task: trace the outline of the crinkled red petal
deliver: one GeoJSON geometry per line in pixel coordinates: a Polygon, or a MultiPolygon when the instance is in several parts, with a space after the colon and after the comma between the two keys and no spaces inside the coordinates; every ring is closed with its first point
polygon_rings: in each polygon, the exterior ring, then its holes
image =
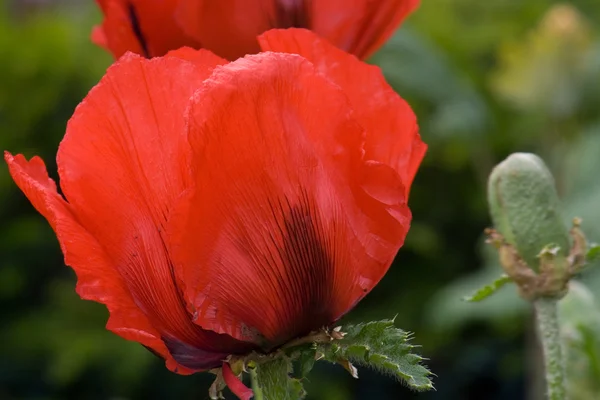
{"type": "Polygon", "coordinates": [[[364,131],[356,119],[344,92],[318,72],[311,63],[296,55],[264,53],[244,58],[217,69],[195,94],[189,112],[189,141],[194,152],[192,168],[196,183],[188,196],[182,198],[171,227],[173,259],[186,285],[186,296],[196,309],[196,323],[205,328],[270,347],[333,322],[346,312],[382,278],[403,241],[409,226],[410,217],[401,180],[391,167],[363,159],[364,131]],[[377,193],[384,201],[373,196],[369,191],[377,193]]]}
{"type": "MultiPolygon", "coordinates": [[[[96,274],[117,279],[146,325],[137,328],[137,318],[111,315],[110,329],[131,338],[148,336],[157,342],[138,340],[166,358],[170,367],[179,372],[217,367],[228,354],[248,351],[252,346],[227,336],[204,330],[192,322],[193,317],[182,294],[184,289],[172,266],[166,231],[173,205],[193,183],[190,174],[191,155],[183,115],[193,91],[212,71],[219,59],[204,51],[204,64],[199,56],[192,62],[176,57],[149,60],[130,54],[123,57],[110,68],[105,76],[78,107],[68,125],[67,132],[59,150],[58,163],[61,186],[67,202],[59,197],[53,184],[48,183],[47,175],[41,175],[38,159],[34,159],[30,172],[45,183],[44,190],[23,189],[34,204],[46,204],[39,197],[53,188],[53,200],[67,211],[85,234],[69,236],[69,228],[58,236],[65,253],[72,245],[90,252],[81,256],[80,262],[68,261],[78,274],[83,270],[92,278],[96,274]],[[107,267],[95,267],[99,257],[107,267]],[[130,336],[138,329],[138,336],[130,336]]],[[[114,308],[110,283],[99,288],[85,283],[78,287],[81,297],[96,299],[114,308]]],[[[44,215],[54,224],[52,217],[47,210],[44,215]]]]}
{"type": "MultiPolygon", "coordinates": [[[[37,156],[28,161],[21,155],[13,156],[5,151],[5,157],[11,176],[33,205],[49,222],[56,234],[65,258],[65,263],[73,268],[77,275],[77,292],[82,298],[99,302],[106,305],[110,313],[107,328],[126,339],[138,342],[148,347],[166,359],[168,367],[174,370],[178,365],[169,353],[158,332],[147,317],[135,303],[123,279],[98,241],[84,229],[74,215],[68,204],[57,192],[55,183],[49,178],[43,161],[37,156]]],[[[190,373],[191,371],[179,365],[179,373],[190,373]]]]}
{"type": "Polygon", "coordinates": [[[259,39],[263,51],[272,51],[298,54],[312,62],[321,73],[342,88],[349,99],[357,119],[366,131],[365,158],[386,164],[395,169],[408,193],[410,187],[427,147],[420,138],[416,118],[410,107],[387,83],[379,68],[362,62],[353,56],[342,51],[313,33],[302,29],[290,29],[286,30],[272,30],[261,35],[259,39]]]}

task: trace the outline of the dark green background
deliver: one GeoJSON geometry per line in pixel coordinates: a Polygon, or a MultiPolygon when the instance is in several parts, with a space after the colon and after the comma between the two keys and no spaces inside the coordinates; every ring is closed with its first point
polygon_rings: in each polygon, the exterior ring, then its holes
{"type": "MultiPolygon", "coordinates": [[[[487,302],[477,305],[462,303],[460,298],[501,273],[483,245],[482,231],[489,223],[485,198],[485,181],[492,167],[512,151],[533,151],[545,158],[556,177],[568,220],[575,214],[584,218],[584,229],[592,239],[600,240],[600,4],[597,0],[579,0],[560,7],[548,0],[424,0],[422,6],[371,61],[382,66],[390,83],[412,104],[419,118],[422,137],[429,145],[429,151],[412,189],[411,200],[414,222],[406,242],[385,279],[345,320],[360,321],[394,317],[401,328],[415,332],[415,338],[435,375],[436,392],[415,394],[388,378],[360,369],[361,380],[354,380],[339,366],[320,365],[306,384],[311,399],[539,399],[539,352],[533,339],[529,307],[509,288],[487,302]]],[[[74,273],[65,266],[53,232],[11,181],[6,167],[0,165],[0,399],[206,399],[211,375],[178,376],[167,371],[162,362],[136,343],[126,341],[103,329],[108,315],[103,305],[80,300],[74,291],[74,273]]],[[[0,149],[42,157],[56,179],[55,153],[73,109],[102,74],[112,59],[89,41],[90,28],[101,19],[92,1],[4,1],[0,1],[0,149]]],[[[600,287],[600,275],[591,271],[582,278],[595,293],[600,287]]]]}

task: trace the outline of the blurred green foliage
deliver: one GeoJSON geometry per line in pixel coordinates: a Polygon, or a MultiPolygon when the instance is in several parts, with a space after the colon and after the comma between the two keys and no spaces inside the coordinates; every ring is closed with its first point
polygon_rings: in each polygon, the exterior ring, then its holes
{"type": "MultiPolygon", "coordinates": [[[[528,305],[519,299],[510,284],[486,301],[473,305],[460,299],[501,275],[493,251],[483,245],[482,230],[489,225],[484,184],[493,166],[512,151],[534,151],[545,159],[556,178],[567,217],[583,217],[583,229],[592,241],[600,242],[600,112],[600,31],[600,6],[596,0],[576,0],[564,6],[550,0],[426,0],[403,27],[371,61],[381,66],[388,80],[415,109],[429,151],[410,195],[414,222],[405,245],[384,281],[345,319],[354,322],[396,317],[397,326],[412,332],[436,377],[436,392],[414,394],[391,379],[363,370],[356,381],[341,368],[317,364],[305,386],[313,400],[376,399],[539,399],[538,351],[532,338],[528,305]]],[[[207,373],[184,377],[169,373],[162,362],[137,344],[125,341],[104,329],[107,313],[102,305],[81,301],[74,291],[74,274],[63,263],[59,247],[50,228],[13,184],[5,167],[0,169],[0,399],[206,399],[211,378],[207,373]]],[[[34,2],[0,1],[0,149],[41,156],[56,179],[55,153],[67,121],[75,107],[110,64],[110,57],[89,42],[90,27],[101,19],[91,2],[34,2]]],[[[592,269],[582,277],[594,293],[600,292],[600,273],[592,269]]]]}

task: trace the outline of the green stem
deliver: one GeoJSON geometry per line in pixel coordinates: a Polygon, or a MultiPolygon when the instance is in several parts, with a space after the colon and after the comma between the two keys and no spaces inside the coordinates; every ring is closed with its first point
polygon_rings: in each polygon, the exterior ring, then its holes
{"type": "Polygon", "coordinates": [[[534,307],[536,311],[536,317],[539,337],[542,343],[545,366],[545,370],[547,390],[547,395],[549,400],[563,400],[567,399],[565,385],[563,356],[560,335],[558,319],[557,304],[558,300],[550,298],[540,298],[534,301],[534,307]]]}
{"type": "Polygon", "coordinates": [[[257,369],[256,365],[250,366],[250,364],[248,369],[251,379],[251,387],[253,391],[254,394],[253,399],[256,400],[264,400],[262,389],[259,384],[258,379],[257,373],[257,369]]]}

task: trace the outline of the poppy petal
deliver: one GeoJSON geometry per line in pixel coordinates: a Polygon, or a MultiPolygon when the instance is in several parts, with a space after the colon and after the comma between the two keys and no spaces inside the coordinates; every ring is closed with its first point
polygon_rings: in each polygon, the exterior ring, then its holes
{"type": "Polygon", "coordinates": [[[419,4],[419,0],[379,0],[375,2],[368,0],[329,0],[320,2],[318,6],[314,5],[311,21],[312,21],[311,30],[333,43],[341,49],[363,59],[367,58],[386,42],[398,26],[419,4]]]}
{"type": "Polygon", "coordinates": [[[129,51],[139,54],[145,54],[144,47],[136,35],[131,23],[131,19],[124,1],[114,0],[106,0],[102,1],[97,1],[105,17],[101,25],[95,27],[92,31],[92,41],[96,44],[110,51],[116,59],[129,51]]]}
{"type": "Polygon", "coordinates": [[[237,396],[241,400],[250,400],[253,396],[253,390],[245,386],[238,376],[234,374],[228,362],[224,362],[222,366],[222,370],[223,378],[225,382],[233,394],[237,396]]]}
{"type": "Polygon", "coordinates": [[[217,56],[213,53],[207,50],[201,49],[197,50],[189,47],[181,47],[181,48],[174,50],[168,52],[164,57],[173,57],[192,62],[198,65],[198,67],[206,69],[207,67],[211,68],[215,66],[226,64],[227,60],[217,56]]]}
{"type": "MultiPolygon", "coordinates": [[[[96,301],[105,304],[109,310],[110,316],[107,325],[108,329],[126,339],[138,342],[151,349],[167,360],[169,367],[173,369],[177,364],[170,355],[158,332],[134,302],[122,278],[101,246],[77,221],[69,206],[57,192],[55,183],[49,178],[43,161],[37,156],[28,161],[21,155],[13,156],[5,151],[5,157],[11,176],[36,209],[47,219],[57,236],[65,258],[65,263],[73,268],[77,275],[77,292],[84,299],[96,301]]],[[[180,373],[192,372],[181,367],[180,373]]]]}
{"type": "Polygon", "coordinates": [[[186,295],[196,308],[196,323],[205,328],[270,347],[337,320],[373,287],[387,270],[407,231],[410,215],[403,199],[403,188],[395,171],[386,166],[372,166],[362,160],[364,131],[355,121],[346,97],[340,89],[315,71],[314,66],[299,56],[272,52],[244,58],[217,69],[195,94],[189,110],[189,140],[194,152],[193,168],[196,184],[189,198],[182,199],[171,228],[173,259],[187,285],[186,295]],[[397,196],[391,207],[369,195],[362,186],[364,177],[371,173],[387,181],[389,197],[397,196]]]}
{"type": "Polygon", "coordinates": [[[183,46],[200,47],[198,43],[186,35],[176,22],[174,16],[177,0],[96,0],[105,16],[100,28],[104,35],[99,34],[98,29],[93,31],[92,38],[95,43],[108,48],[117,59],[126,52],[131,51],[147,57],[162,56],[172,49],[176,49],[183,46]]]}
{"type": "Polygon", "coordinates": [[[192,323],[185,301],[181,297],[178,278],[173,270],[165,241],[166,227],[172,204],[190,185],[190,149],[187,143],[183,115],[192,92],[210,73],[214,65],[201,66],[175,57],[148,60],[129,53],[109,68],[106,75],[77,108],[69,123],[57,157],[63,192],[78,220],[106,251],[139,308],[144,312],[178,362],[190,368],[201,369],[219,364],[229,350],[235,350],[238,343],[231,338],[204,331],[192,323]]]}
{"type": "Polygon", "coordinates": [[[92,30],[91,38],[92,42],[101,47],[109,51],[111,50],[108,47],[107,39],[103,29],[102,26],[94,26],[92,30]]]}
{"type": "Polygon", "coordinates": [[[210,50],[220,56],[230,60],[234,60],[244,55],[259,52],[259,47],[256,38],[259,34],[275,26],[274,22],[275,14],[275,2],[271,0],[250,1],[246,0],[181,0],[176,13],[178,21],[188,35],[196,40],[202,47],[210,50]]]}
{"type": "Polygon", "coordinates": [[[271,30],[260,36],[259,41],[263,51],[272,51],[298,54],[312,62],[320,72],[342,88],[348,97],[356,113],[356,117],[367,133],[365,146],[366,158],[389,165],[397,171],[408,193],[418,167],[425,153],[427,147],[420,138],[416,118],[410,107],[387,83],[379,68],[362,62],[355,57],[346,53],[309,31],[302,29],[290,29],[286,30],[271,30]]]}

